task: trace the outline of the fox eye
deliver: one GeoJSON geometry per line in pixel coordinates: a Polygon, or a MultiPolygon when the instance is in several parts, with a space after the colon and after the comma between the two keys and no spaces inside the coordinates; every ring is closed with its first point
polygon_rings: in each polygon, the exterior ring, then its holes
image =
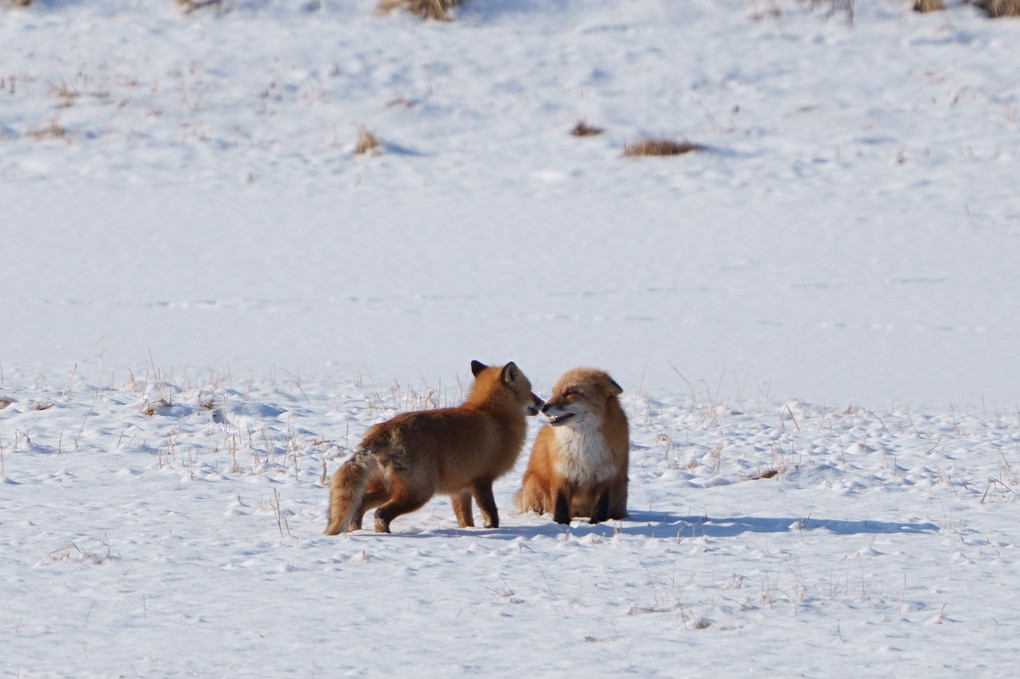
{"type": "Polygon", "coordinates": [[[577,389],[571,388],[568,389],[563,392],[563,398],[573,398],[578,396],[581,394],[577,389]]]}

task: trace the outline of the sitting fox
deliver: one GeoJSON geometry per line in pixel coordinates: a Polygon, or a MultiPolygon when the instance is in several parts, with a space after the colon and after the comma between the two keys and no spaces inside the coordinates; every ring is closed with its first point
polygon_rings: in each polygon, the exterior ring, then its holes
{"type": "Polygon", "coordinates": [[[554,386],[552,396],[541,410],[549,420],[536,437],[520,490],[514,498],[518,511],[551,512],[555,522],[569,524],[572,517],[590,517],[591,524],[627,516],[629,448],[628,421],[618,401],[622,388],[605,372],[588,368],[579,368],[566,372],[554,386]]]}

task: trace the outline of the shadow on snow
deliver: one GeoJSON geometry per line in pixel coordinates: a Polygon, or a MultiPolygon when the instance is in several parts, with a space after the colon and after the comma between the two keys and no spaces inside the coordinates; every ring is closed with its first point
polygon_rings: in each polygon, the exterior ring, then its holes
{"type": "Polygon", "coordinates": [[[748,533],[784,533],[794,531],[809,532],[823,530],[838,535],[915,534],[938,533],[939,527],[929,522],[922,523],[868,520],[855,521],[807,517],[760,517],[742,516],[730,517],[684,516],[661,512],[631,511],[627,519],[594,525],[587,523],[585,519],[575,519],[569,527],[556,524],[551,521],[542,525],[509,525],[494,529],[442,529],[406,534],[412,537],[442,536],[447,537],[472,535],[508,539],[522,537],[531,538],[541,536],[556,537],[568,531],[573,535],[581,537],[588,535],[610,537],[616,534],[661,538],[734,537],[748,533]]]}

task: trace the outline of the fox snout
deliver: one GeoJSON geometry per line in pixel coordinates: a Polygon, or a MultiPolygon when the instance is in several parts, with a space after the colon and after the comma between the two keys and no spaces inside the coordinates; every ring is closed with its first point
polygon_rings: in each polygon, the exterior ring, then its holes
{"type": "Polygon", "coordinates": [[[546,403],[542,399],[533,393],[531,393],[531,401],[526,408],[526,415],[530,416],[534,416],[544,411],[546,403]]]}
{"type": "Polygon", "coordinates": [[[569,404],[560,399],[552,399],[545,403],[541,411],[547,418],[550,425],[557,426],[578,414],[577,408],[571,408],[569,404]]]}

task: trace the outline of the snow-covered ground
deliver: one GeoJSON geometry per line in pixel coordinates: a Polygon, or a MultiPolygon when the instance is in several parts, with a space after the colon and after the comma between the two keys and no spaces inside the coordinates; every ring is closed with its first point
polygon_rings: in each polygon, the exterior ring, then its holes
{"type": "Polygon", "coordinates": [[[898,0],[840,3],[697,0],[469,0],[451,24],[423,23],[403,12],[377,17],[371,0],[237,1],[185,15],[172,0],[37,0],[27,9],[0,4],[0,665],[6,676],[331,676],[396,673],[796,676],[1013,675],[1016,661],[1020,467],[1020,126],[1020,22],[988,19],[965,3],[923,16],[898,0]],[[632,432],[631,518],[596,527],[516,514],[511,501],[527,457],[496,486],[501,528],[459,530],[446,497],[394,522],[394,534],[327,537],[325,481],[370,425],[400,411],[459,402],[474,359],[517,362],[543,396],[566,368],[594,364],[622,383],[632,432]],[[623,159],[623,145],[647,134],[691,139],[708,150],[678,158],[623,159]],[[384,140],[376,157],[352,153],[360,125],[384,140]],[[580,119],[606,130],[594,138],[568,134],[580,119]]]}

